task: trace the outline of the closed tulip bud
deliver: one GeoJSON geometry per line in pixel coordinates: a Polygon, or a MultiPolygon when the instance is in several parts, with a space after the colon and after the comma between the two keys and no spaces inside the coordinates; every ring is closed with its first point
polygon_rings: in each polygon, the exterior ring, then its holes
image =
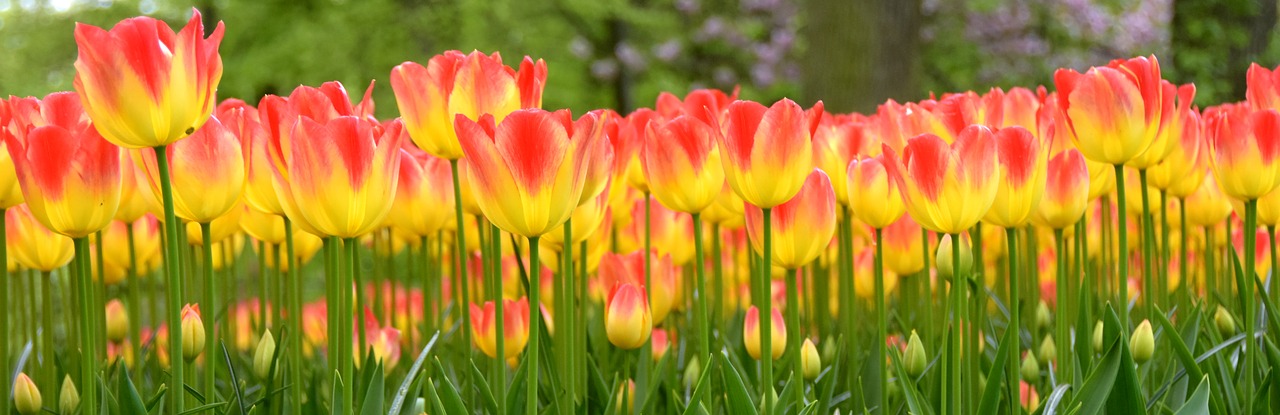
{"type": "Polygon", "coordinates": [[[1020,371],[1022,378],[1023,379],[1033,383],[1037,382],[1039,378],[1040,372],[1038,359],[1033,351],[1028,350],[1025,355],[1022,361],[1020,371]]]}
{"type": "Polygon", "coordinates": [[[1220,335],[1225,338],[1227,337],[1234,336],[1236,332],[1236,326],[1235,321],[1230,312],[1221,306],[1218,306],[1217,310],[1215,313],[1215,322],[1220,335]]]}
{"type": "Polygon", "coordinates": [[[261,379],[268,379],[270,375],[271,366],[275,353],[276,343],[272,334],[269,330],[264,332],[255,350],[253,362],[253,369],[255,376],[261,379]]]}
{"type": "Polygon", "coordinates": [[[59,415],[70,415],[74,414],[80,403],[80,397],[77,389],[70,376],[65,374],[59,397],[59,415]]]}
{"type": "Polygon", "coordinates": [[[683,375],[683,381],[685,386],[689,388],[694,388],[702,372],[701,364],[697,356],[693,356],[686,365],[683,375]]]}
{"type": "Polygon", "coordinates": [[[908,374],[913,377],[918,377],[923,373],[928,363],[925,349],[915,330],[911,333],[905,352],[904,361],[904,368],[908,374]]]}
{"type": "Polygon", "coordinates": [[[822,342],[823,344],[820,355],[823,361],[834,361],[838,349],[835,343],[837,343],[829,336],[827,340],[822,342]]]}
{"type": "Polygon", "coordinates": [[[1057,354],[1056,356],[1057,351],[1055,341],[1051,335],[1047,335],[1043,340],[1039,348],[1038,354],[1040,357],[1042,367],[1047,367],[1050,362],[1056,360],[1057,354]]]}
{"type": "Polygon", "coordinates": [[[821,370],[821,361],[816,347],[810,339],[806,339],[802,345],[800,357],[802,372],[805,379],[812,380],[816,378],[821,370]]]}
{"type": "Polygon", "coordinates": [[[1053,318],[1052,314],[1047,304],[1042,299],[1037,306],[1035,316],[1035,322],[1038,328],[1043,329],[1048,327],[1052,324],[1053,318]]]}
{"type": "Polygon", "coordinates": [[[118,343],[124,340],[128,333],[129,325],[129,317],[124,305],[119,299],[112,299],[105,305],[106,334],[108,340],[114,343],[118,343]]]}
{"type": "Polygon", "coordinates": [[[634,284],[622,283],[615,286],[609,293],[604,310],[604,318],[607,337],[612,344],[621,349],[636,349],[648,341],[652,330],[653,320],[644,289],[634,284]]]}
{"type": "Polygon", "coordinates": [[[1092,346],[1095,353],[1102,353],[1103,344],[1104,324],[1100,321],[1098,321],[1095,326],[1092,335],[1092,346]]]}
{"type": "MultiPolygon", "coordinates": [[[[936,261],[938,274],[947,280],[950,281],[954,273],[953,269],[955,264],[953,258],[952,235],[946,233],[939,241],[936,253],[936,261]]],[[[960,270],[969,276],[972,265],[972,252],[967,237],[960,238],[959,255],[960,253],[959,262],[960,270]]]]}
{"type": "Polygon", "coordinates": [[[34,415],[39,414],[42,409],[42,400],[40,392],[34,382],[24,373],[19,373],[14,382],[13,389],[13,399],[17,410],[20,414],[27,415],[34,415]]]}
{"type": "Polygon", "coordinates": [[[188,304],[182,309],[181,314],[182,344],[183,358],[188,362],[194,361],[204,350],[205,344],[206,334],[201,317],[198,304],[188,304]]]}
{"type": "MultiPolygon", "coordinates": [[[[762,356],[760,317],[758,309],[754,305],[748,309],[744,321],[744,331],[743,340],[748,353],[753,359],[760,360],[762,356]]],[[[786,329],[784,320],[779,310],[775,308],[772,312],[771,331],[771,357],[775,360],[781,357],[786,347],[786,329]]]]}
{"type": "Polygon", "coordinates": [[[1150,360],[1154,354],[1155,344],[1152,328],[1149,320],[1143,320],[1136,328],[1133,335],[1130,340],[1130,347],[1133,359],[1136,363],[1141,364],[1150,360]]]}
{"type": "MultiPolygon", "coordinates": [[[[621,406],[625,405],[628,408],[632,408],[636,407],[635,382],[629,379],[623,384],[619,384],[616,396],[616,401],[621,406]]],[[[631,412],[629,409],[627,412],[631,412]]]]}

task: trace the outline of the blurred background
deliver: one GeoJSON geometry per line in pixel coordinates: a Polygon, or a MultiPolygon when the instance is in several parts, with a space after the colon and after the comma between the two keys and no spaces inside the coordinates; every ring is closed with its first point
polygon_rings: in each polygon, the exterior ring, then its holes
{"type": "Polygon", "coordinates": [[[575,113],[603,106],[627,111],[652,104],[659,91],[682,94],[693,88],[711,87],[729,90],[740,84],[743,98],[770,101],[787,95],[807,105],[821,98],[829,110],[869,112],[886,99],[919,100],[934,92],[1052,84],[1052,71],[1060,67],[1085,68],[1117,58],[1156,53],[1168,80],[1197,83],[1199,106],[1244,99],[1245,71],[1250,61],[1273,67],[1280,59],[1276,0],[500,0],[0,0],[0,95],[37,95],[72,89],[75,21],[107,27],[124,18],[146,13],[180,27],[195,6],[204,12],[208,31],[220,19],[228,28],[221,49],[225,67],[219,96],[238,97],[255,104],[263,94],[286,94],[298,85],[340,80],[356,96],[374,79],[378,116],[393,117],[397,111],[387,78],[392,67],[406,60],[423,61],[445,49],[499,51],[512,66],[524,55],[545,59],[550,69],[544,108],[572,108],[575,113]]]}

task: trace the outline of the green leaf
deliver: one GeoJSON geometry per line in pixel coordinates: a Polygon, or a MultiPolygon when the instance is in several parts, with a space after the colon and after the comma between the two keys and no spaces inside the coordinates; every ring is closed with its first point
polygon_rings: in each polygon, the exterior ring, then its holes
{"type": "Polygon", "coordinates": [[[699,408],[704,394],[707,393],[707,389],[710,382],[710,374],[714,368],[716,360],[714,360],[710,354],[706,359],[708,363],[703,369],[701,374],[700,374],[692,395],[685,409],[682,413],[684,415],[693,415],[695,408],[699,408]]]}
{"type": "Polygon", "coordinates": [[[428,378],[426,382],[427,388],[427,394],[430,404],[433,409],[430,413],[441,414],[449,414],[444,408],[439,397],[433,380],[428,378]]]}
{"type": "Polygon", "coordinates": [[[129,414],[143,414],[148,413],[143,402],[130,378],[126,367],[122,364],[118,364],[119,370],[117,374],[119,378],[117,385],[117,394],[122,410],[129,414]]]}
{"type": "Polygon", "coordinates": [[[164,397],[168,389],[166,384],[161,384],[156,392],[145,404],[147,413],[152,413],[159,405],[163,401],[163,397],[164,397]]]}
{"type": "Polygon", "coordinates": [[[793,372],[784,386],[783,390],[778,396],[774,403],[774,406],[770,413],[775,414],[784,414],[788,413],[787,408],[793,405],[797,406],[801,404],[794,401],[794,390],[801,381],[797,382],[796,376],[800,372],[793,372]]]}
{"type": "Polygon", "coordinates": [[[1069,384],[1060,384],[1050,393],[1043,406],[1043,415],[1056,415],[1058,412],[1058,408],[1061,404],[1063,399],[1065,398],[1066,392],[1073,386],[1069,384]]]}
{"type": "Polygon", "coordinates": [[[741,376],[735,367],[729,363],[728,358],[723,352],[721,355],[722,362],[721,369],[721,373],[728,395],[729,413],[744,415],[754,415],[758,414],[754,400],[744,384],[741,376]]]}
{"type": "MultiPolygon", "coordinates": [[[[453,414],[461,415],[471,413],[464,403],[458,391],[447,377],[442,377],[441,382],[436,389],[437,394],[444,409],[446,414],[455,415],[453,414]]],[[[433,361],[433,363],[438,373],[445,373],[444,369],[437,356],[433,361]]]]}
{"type": "MultiPolygon", "coordinates": [[[[1114,414],[1143,415],[1147,413],[1142,391],[1136,371],[1136,366],[1132,359],[1128,346],[1127,336],[1117,333],[1120,358],[1115,384],[1107,400],[1107,413],[1114,414]]],[[[1113,330],[1123,330],[1119,318],[1113,309],[1109,307],[1106,313],[1106,327],[1104,331],[1113,330]]]]}
{"type": "Polygon", "coordinates": [[[1201,380],[1194,393],[1190,396],[1186,402],[1174,415],[1209,415],[1209,399],[1211,386],[1207,375],[1202,375],[1201,380]]]}
{"type": "MultiPolygon", "coordinates": [[[[482,399],[481,402],[489,413],[498,414],[498,408],[496,399],[486,378],[479,370],[475,364],[474,360],[469,360],[469,365],[471,369],[472,380],[474,384],[475,389],[479,390],[482,399]]],[[[494,364],[505,364],[496,362],[494,364]]]]}
{"type": "Polygon", "coordinates": [[[335,370],[334,373],[334,379],[331,394],[331,415],[342,415],[343,400],[342,399],[342,390],[343,382],[340,373],[335,370]]]}
{"type": "Polygon", "coordinates": [[[528,375],[529,367],[528,369],[529,362],[536,359],[523,358],[518,365],[511,384],[508,390],[506,398],[506,407],[510,411],[515,412],[527,406],[526,397],[528,375]]]}
{"type": "Polygon", "coordinates": [[[906,372],[900,353],[897,349],[891,348],[888,353],[895,371],[901,389],[906,399],[908,407],[910,413],[922,415],[931,415],[934,411],[926,399],[919,391],[915,382],[906,372]]]}
{"type": "Polygon", "coordinates": [[[1187,345],[1183,340],[1166,316],[1164,311],[1157,305],[1155,314],[1153,313],[1157,323],[1161,326],[1168,335],[1166,337],[1172,345],[1176,356],[1184,369],[1191,378],[1200,378],[1204,376],[1203,373],[1187,345]]]}
{"type": "MultiPolygon", "coordinates": [[[[180,411],[180,415],[190,415],[200,413],[214,409],[224,405],[224,403],[218,402],[216,403],[206,404],[193,408],[189,408],[181,412],[180,411]]],[[[131,414],[134,412],[123,412],[127,414],[131,414]]]]}
{"type": "Polygon", "coordinates": [[[373,370],[369,371],[371,375],[365,392],[363,396],[363,404],[359,415],[381,415],[383,411],[384,395],[384,368],[380,362],[372,366],[363,366],[366,368],[373,368],[373,370]]]}
{"type": "Polygon", "coordinates": [[[988,372],[989,376],[978,407],[978,413],[988,414],[996,413],[1000,401],[1001,393],[1004,389],[1002,385],[1005,381],[1006,367],[1009,363],[1012,347],[1018,340],[1015,338],[1017,330],[1008,329],[1001,341],[996,353],[995,361],[988,372]]]}
{"type": "Polygon", "coordinates": [[[392,400],[389,408],[388,415],[399,415],[404,405],[406,397],[415,378],[427,356],[434,346],[441,332],[437,331],[431,338],[415,360],[395,394],[392,400]]]}
{"type": "MultiPolygon", "coordinates": [[[[247,409],[244,402],[243,393],[236,375],[234,367],[229,353],[223,341],[218,341],[228,370],[230,380],[240,411],[241,415],[247,415],[247,409]]],[[[274,374],[274,360],[272,366],[272,371],[274,374]]],[[[277,352],[281,348],[277,347],[277,352]]]]}
{"type": "Polygon", "coordinates": [[[1092,373],[1087,378],[1079,392],[1074,397],[1070,408],[1080,408],[1076,415],[1095,415],[1100,413],[1114,386],[1120,363],[1119,339],[1115,339],[1109,344],[1103,357],[1092,373]]]}

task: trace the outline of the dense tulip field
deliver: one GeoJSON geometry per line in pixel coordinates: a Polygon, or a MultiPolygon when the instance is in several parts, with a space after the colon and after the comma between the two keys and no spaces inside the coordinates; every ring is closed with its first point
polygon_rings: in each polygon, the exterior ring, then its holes
{"type": "Polygon", "coordinates": [[[1058,69],[1051,87],[952,93],[913,103],[886,102],[873,114],[835,114],[787,100],[760,104],[715,89],[660,95],[653,106],[623,115],[607,109],[578,114],[540,109],[549,65],[526,57],[513,68],[495,54],[450,52],[389,68],[400,119],[378,119],[368,88],[357,102],[338,82],[298,87],[287,96],[220,98],[222,23],[207,36],[198,11],[179,32],[152,17],[127,18],[109,30],[78,24],[75,91],[0,101],[0,235],[7,268],[0,285],[0,371],[7,392],[0,414],[529,414],[1263,414],[1280,412],[1280,316],[1275,311],[1276,228],[1280,219],[1280,71],[1250,67],[1247,100],[1200,109],[1192,105],[1196,87],[1164,81],[1155,56],[1119,60],[1084,70],[1058,69]]]}

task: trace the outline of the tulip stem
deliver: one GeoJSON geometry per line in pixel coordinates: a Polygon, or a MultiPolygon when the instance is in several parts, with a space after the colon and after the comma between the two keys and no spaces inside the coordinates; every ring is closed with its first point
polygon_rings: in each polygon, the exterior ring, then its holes
{"type": "Polygon", "coordinates": [[[538,245],[540,236],[528,237],[529,263],[528,284],[530,311],[533,315],[530,319],[530,328],[527,359],[534,359],[529,363],[528,370],[526,400],[526,415],[537,415],[539,372],[539,347],[541,335],[543,315],[540,310],[540,283],[538,279],[541,267],[539,260],[539,254],[538,245]]]}
{"type": "MultiPolygon", "coordinates": [[[[287,349],[289,353],[289,373],[294,387],[289,388],[292,399],[292,414],[301,415],[303,390],[302,383],[302,343],[303,335],[301,321],[301,285],[297,268],[294,243],[292,221],[287,217],[283,217],[286,242],[286,251],[288,267],[287,276],[290,289],[287,294],[288,306],[287,310],[289,335],[287,339],[287,349]]],[[[281,263],[277,263],[278,268],[281,263]]]]}
{"type": "Polygon", "coordinates": [[[212,402],[216,400],[215,372],[216,360],[212,358],[216,342],[215,320],[218,314],[215,284],[213,273],[213,262],[211,228],[211,223],[200,223],[203,260],[204,300],[205,306],[203,320],[204,330],[206,334],[205,339],[204,351],[209,354],[205,360],[205,396],[206,402],[212,402]]]}
{"type": "MultiPolygon", "coordinates": [[[[1057,252],[1056,284],[1056,312],[1054,318],[1056,325],[1057,333],[1054,340],[1058,350],[1057,356],[1061,357],[1057,362],[1067,362],[1071,356],[1069,352],[1071,345],[1068,332],[1068,314],[1067,310],[1068,298],[1067,257],[1066,252],[1067,246],[1063,229],[1054,229],[1054,234],[1057,252]]],[[[1057,384],[1070,384],[1069,364],[1059,363],[1057,384]]],[[[1051,359],[1041,354],[1040,359],[1051,359]]]]}
{"type": "MultiPolygon", "coordinates": [[[[54,347],[53,329],[54,325],[53,320],[52,292],[53,288],[52,284],[53,274],[48,271],[42,271],[40,276],[41,280],[42,302],[41,307],[43,334],[40,338],[42,347],[44,375],[46,388],[57,388],[57,369],[54,363],[55,352],[54,347]]],[[[7,366],[4,373],[6,382],[10,381],[7,366]]],[[[8,365],[7,357],[4,364],[8,365]]],[[[53,392],[58,389],[48,389],[53,392]]]]}
{"type": "MultiPolygon", "coordinates": [[[[469,306],[465,306],[470,300],[466,264],[466,236],[462,202],[459,169],[459,160],[453,158],[450,162],[453,188],[456,226],[456,255],[458,260],[455,266],[457,270],[454,281],[461,285],[462,297],[454,302],[463,305],[458,307],[461,312],[461,320],[467,324],[471,321],[469,306]]],[[[473,350],[470,330],[461,330],[468,360],[473,360],[473,350]]],[[[465,373],[459,375],[465,377],[465,373]]]]}
{"type": "Polygon", "coordinates": [[[874,233],[875,240],[874,277],[874,286],[875,304],[877,316],[877,336],[873,348],[873,365],[880,383],[878,413],[883,414],[888,414],[888,382],[885,363],[886,356],[885,351],[885,340],[887,336],[887,317],[885,301],[885,290],[883,264],[882,228],[875,228],[874,233]]]}
{"type": "MultiPolygon", "coordinates": [[[[1170,271],[1171,252],[1170,251],[1170,238],[1169,234],[1170,228],[1168,215],[1169,211],[1167,201],[1168,196],[1166,191],[1160,191],[1161,227],[1159,234],[1160,239],[1160,243],[1158,247],[1159,259],[1159,274],[1155,281],[1158,286],[1156,291],[1159,301],[1154,304],[1163,304],[1167,306],[1169,298],[1168,281],[1168,275],[1170,271]]],[[[1179,262],[1180,269],[1186,266],[1179,262]]],[[[1156,312],[1153,307],[1152,313],[1156,312]]]]}
{"type": "Polygon", "coordinates": [[[578,331],[576,336],[578,352],[582,353],[579,357],[580,361],[577,367],[579,373],[575,374],[577,379],[580,396],[582,400],[582,405],[587,405],[588,394],[587,389],[587,373],[591,356],[587,349],[587,343],[586,314],[588,297],[587,270],[589,262],[588,256],[588,242],[585,240],[580,242],[579,249],[584,260],[577,269],[577,275],[576,280],[578,295],[575,305],[578,320],[575,326],[578,331]]]}
{"type": "Polygon", "coordinates": [[[960,254],[961,234],[956,232],[952,237],[951,249],[952,253],[952,261],[951,292],[952,300],[950,305],[952,310],[953,326],[951,339],[952,357],[950,364],[950,376],[951,380],[948,386],[950,399],[951,410],[949,413],[958,414],[963,412],[963,398],[961,391],[965,375],[961,372],[966,366],[962,364],[960,356],[965,352],[973,352],[962,350],[965,319],[967,308],[964,282],[967,277],[965,270],[961,268],[960,254]]]}
{"type": "MultiPolygon", "coordinates": [[[[7,265],[8,254],[7,250],[6,221],[7,217],[5,209],[0,209],[0,264],[5,264],[2,276],[0,276],[0,310],[6,310],[6,315],[0,317],[0,333],[10,333],[10,320],[8,311],[10,310],[9,292],[10,276],[7,265]]],[[[10,366],[8,357],[10,350],[10,338],[0,339],[0,379],[0,388],[6,393],[0,401],[0,414],[10,414],[10,402],[8,398],[12,390],[10,375],[10,366]]],[[[44,317],[46,322],[51,321],[51,316],[46,312],[44,317]]],[[[46,294],[50,287],[46,284],[45,290],[46,294]]]]}
{"type": "Polygon", "coordinates": [[[258,324],[254,329],[258,331],[262,331],[268,326],[267,321],[267,301],[270,297],[269,292],[270,283],[268,280],[268,273],[266,263],[269,255],[274,255],[275,265],[278,268],[280,264],[279,250],[271,248],[271,245],[263,241],[258,241],[258,250],[261,260],[257,271],[259,283],[259,292],[257,306],[257,320],[258,324]]]}
{"type": "MultiPolygon", "coordinates": [[[[183,303],[183,277],[181,263],[179,241],[180,230],[184,226],[177,220],[174,209],[173,194],[165,145],[153,147],[156,158],[164,213],[165,242],[167,255],[165,259],[168,278],[168,303],[169,355],[172,363],[170,369],[172,382],[169,388],[170,405],[174,409],[171,413],[180,413],[184,411],[184,369],[181,360],[182,353],[181,310],[183,303]]],[[[82,396],[87,397],[85,408],[95,408],[96,395],[92,392],[96,387],[96,383],[90,377],[81,380],[86,392],[82,396]]],[[[81,289],[82,301],[87,301],[89,291],[81,289]]],[[[87,330],[87,325],[81,324],[82,329],[87,330]]]]}
{"type": "MultiPolygon", "coordinates": [[[[653,304],[651,277],[652,240],[651,229],[651,217],[652,199],[649,192],[644,192],[643,197],[645,226],[644,227],[644,275],[645,281],[644,290],[648,304],[653,304]]],[[[653,359],[641,358],[637,360],[638,366],[636,379],[638,384],[634,398],[642,402],[648,391],[648,376],[653,359]]],[[[644,340],[639,353],[640,357],[651,356],[652,344],[651,338],[644,340]]],[[[633,407],[632,413],[638,413],[638,407],[633,407]]]]}
{"type": "Polygon", "coordinates": [[[358,331],[356,334],[360,349],[360,357],[362,361],[368,352],[367,345],[365,317],[365,304],[362,281],[360,281],[359,265],[358,242],[357,238],[344,238],[342,247],[346,249],[347,263],[343,264],[344,276],[340,290],[340,296],[343,300],[345,306],[341,309],[344,317],[343,321],[344,325],[341,344],[345,352],[341,354],[343,369],[349,376],[344,376],[349,381],[344,381],[343,388],[345,414],[352,414],[356,403],[354,392],[357,380],[354,364],[355,355],[350,337],[353,332],[353,321],[357,322],[358,331]],[[355,286],[356,308],[353,314],[351,289],[355,286]],[[360,316],[353,320],[353,315],[360,316]]]}
{"type": "MultiPolygon", "coordinates": [[[[134,222],[129,222],[125,224],[129,260],[128,276],[129,280],[128,293],[129,297],[130,335],[131,345],[135,353],[141,348],[140,335],[142,303],[140,299],[140,291],[141,279],[137,264],[134,222]]],[[[0,233],[4,229],[0,227],[0,233]]]]}
{"type": "MultiPolygon", "coordinates": [[[[1018,246],[1017,229],[1011,227],[1005,229],[1006,234],[1007,254],[1009,266],[1007,275],[1008,285],[1008,296],[1007,301],[1010,315],[1007,330],[1015,330],[1013,347],[1011,356],[1021,357],[1020,312],[1020,304],[1018,265],[1018,246]]],[[[1008,386],[1011,402],[1017,402],[1019,397],[1020,377],[1019,364],[1009,364],[1007,368],[1009,380],[1008,386]]],[[[1014,413],[1020,413],[1022,408],[1018,405],[1012,405],[1014,413]]]]}
{"type": "Polygon", "coordinates": [[[356,309],[355,314],[360,317],[355,319],[356,323],[359,348],[361,359],[369,352],[367,342],[367,328],[365,314],[368,310],[364,284],[358,248],[359,244],[357,238],[346,238],[344,241],[344,246],[347,250],[347,254],[349,262],[347,266],[351,281],[355,286],[356,309]]]}
{"type": "Polygon", "coordinates": [[[763,248],[762,252],[761,285],[762,293],[759,297],[764,304],[760,311],[761,317],[761,357],[763,361],[763,380],[765,404],[763,414],[767,415],[772,411],[774,403],[773,361],[772,346],[772,295],[771,291],[772,267],[772,225],[771,221],[772,213],[772,208],[762,208],[763,224],[763,248]]]}
{"type": "MultiPolygon", "coordinates": [[[[504,298],[504,282],[502,278],[501,261],[501,232],[497,225],[490,222],[490,229],[491,234],[490,241],[489,256],[492,263],[489,268],[491,277],[495,289],[493,295],[495,310],[495,328],[496,350],[499,356],[496,363],[495,378],[491,382],[495,384],[497,390],[495,396],[506,396],[507,383],[506,374],[505,329],[504,298]]],[[[505,399],[498,399],[498,413],[505,414],[505,399]]],[[[472,324],[468,320],[465,324],[472,324]]]]}
{"type": "MultiPolygon", "coordinates": [[[[573,267],[572,218],[563,223],[563,235],[561,253],[562,262],[559,268],[560,289],[554,318],[563,324],[556,327],[562,327],[563,336],[556,336],[560,351],[565,355],[563,366],[563,376],[569,377],[571,373],[576,373],[575,368],[577,362],[574,345],[576,341],[573,336],[574,330],[573,312],[574,308],[572,300],[573,296],[573,267]]],[[[563,395],[565,402],[561,407],[575,413],[573,404],[576,400],[576,393],[571,377],[569,382],[566,386],[567,392],[563,395]]]]}
{"type": "Polygon", "coordinates": [[[707,307],[708,295],[705,278],[703,236],[701,213],[692,213],[692,219],[695,254],[695,274],[696,292],[695,308],[698,330],[700,330],[698,356],[705,356],[711,352],[710,343],[711,333],[707,307]]]}
{"type": "Polygon", "coordinates": [[[1141,295],[1144,305],[1142,317],[1151,318],[1156,292],[1154,288],[1154,273],[1152,259],[1154,248],[1154,219],[1150,211],[1146,169],[1139,171],[1140,189],[1142,213],[1140,214],[1142,229],[1142,239],[1143,285],[1141,295]]]}
{"type": "MultiPolygon", "coordinates": [[[[1277,238],[1275,225],[1268,225],[1267,227],[1269,240],[1269,247],[1268,245],[1270,268],[1270,274],[1267,278],[1270,284],[1271,295],[1275,296],[1276,288],[1275,274],[1277,269],[1277,251],[1276,246],[1277,238]]],[[[1183,283],[1185,286],[1185,277],[1183,277],[1183,283]]],[[[1263,292],[1259,295],[1266,295],[1266,292],[1263,292]]],[[[1274,313],[1271,309],[1267,311],[1274,313]]]]}
{"type": "Polygon", "coordinates": [[[1246,391],[1243,404],[1244,413],[1254,413],[1254,404],[1253,395],[1255,351],[1257,343],[1255,336],[1254,283],[1255,270],[1257,215],[1257,199],[1245,201],[1244,232],[1244,274],[1238,279],[1243,301],[1242,310],[1244,317],[1244,330],[1246,343],[1244,347],[1245,358],[1243,367],[1244,377],[1241,390],[1246,391]]]}
{"type": "MultiPolygon", "coordinates": [[[[97,408],[96,360],[95,355],[97,340],[94,331],[91,327],[93,321],[90,307],[92,294],[89,245],[87,237],[80,237],[73,240],[74,252],[74,260],[79,263],[76,274],[76,284],[82,300],[78,304],[80,315],[79,326],[82,332],[80,361],[82,394],[82,408],[97,408]]],[[[172,366],[181,367],[181,343],[178,348],[172,366]]],[[[170,332],[180,332],[180,324],[171,326],[179,329],[171,329],[170,332]]],[[[182,393],[173,393],[177,396],[182,396],[182,393]]]]}
{"type": "MultiPolygon", "coordinates": [[[[724,304],[724,299],[727,295],[725,289],[723,267],[721,253],[722,249],[721,244],[721,235],[719,223],[712,223],[712,245],[711,249],[712,265],[712,270],[715,287],[714,290],[714,319],[718,325],[723,322],[724,304]]],[[[717,341],[717,346],[721,343],[717,341]]],[[[711,362],[705,362],[707,365],[711,362]]]]}
{"type": "MultiPolygon", "coordinates": [[[[1121,303],[1120,312],[1121,332],[1129,333],[1129,305],[1128,282],[1128,266],[1127,253],[1128,247],[1126,201],[1124,174],[1124,166],[1119,164],[1114,166],[1117,191],[1117,208],[1118,256],[1116,260],[1118,268],[1115,281],[1119,284],[1119,299],[1121,303]]],[[[1103,206],[1104,212],[1109,210],[1110,206],[1103,206]]]]}

